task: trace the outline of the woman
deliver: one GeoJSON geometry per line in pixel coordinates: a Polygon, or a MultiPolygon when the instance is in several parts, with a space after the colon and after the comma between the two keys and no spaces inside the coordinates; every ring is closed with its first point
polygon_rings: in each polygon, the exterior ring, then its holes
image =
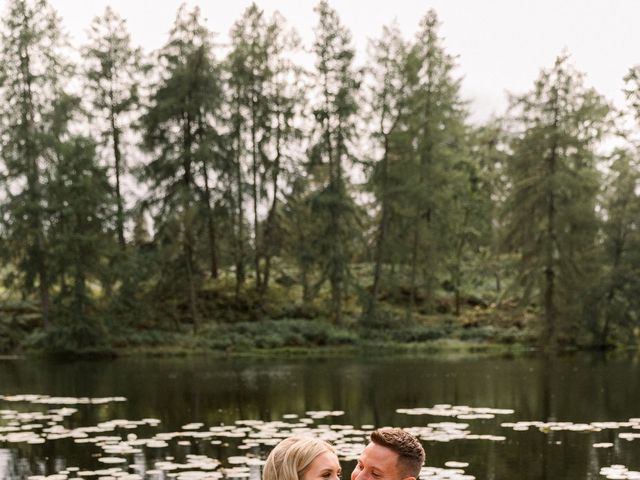
{"type": "Polygon", "coordinates": [[[324,441],[310,437],[293,436],[285,439],[278,444],[268,456],[263,472],[263,480],[339,480],[341,476],[341,469],[338,458],[333,447],[324,441]]]}

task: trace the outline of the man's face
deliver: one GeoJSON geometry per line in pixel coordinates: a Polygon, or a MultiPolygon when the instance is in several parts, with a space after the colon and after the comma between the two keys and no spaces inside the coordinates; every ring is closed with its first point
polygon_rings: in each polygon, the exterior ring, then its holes
{"type": "Polygon", "coordinates": [[[370,442],[359,457],[357,465],[351,475],[351,480],[403,480],[403,477],[398,466],[398,454],[390,449],[372,442],[370,442]]]}

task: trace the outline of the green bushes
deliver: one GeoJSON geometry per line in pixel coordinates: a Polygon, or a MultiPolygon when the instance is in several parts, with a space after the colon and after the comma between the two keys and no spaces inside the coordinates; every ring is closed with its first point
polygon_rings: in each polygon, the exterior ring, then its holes
{"type": "Polygon", "coordinates": [[[346,345],[355,344],[359,338],[355,333],[346,329],[337,327],[325,321],[297,320],[287,319],[285,320],[265,320],[258,322],[241,322],[233,324],[212,325],[200,334],[201,340],[209,348],[217,350],[268,349],[291,347],[308,347],[346,345]]]}
{"type": "Polygon", "coordinates": [[[36,330],[26,337],[22,344],[22,349],[35,350],[52,355],[75,356],[112,355],[113,351],[107,337],[101,325],[96,323],[59,320],[55,327],[36,330]]]}
{"type": "Polygon", "coordinates": [[[418,325],[404,326],[393,329],[370,329],[362,332],[362,337],[367,340],[381,341],[386,342],[409,343],[426,342],[445,338],[451,334],[452,326],[445,324],[438,324],[434,325],[418,325]]]}
{"type": "Polygon", "coordinates": [[[111,341],[113,346],[117,348],[129,348],[152,347],[158,347],[168,345],[173,345],[178,343],[180,335],[172,332],[161,330],[135,330],[129,329],[113,337],[111,341]]]}
{"type": "Polygon", "coordinates": [[[15,331],[5,322],[0,319],[0,354],[6,354],[11,352],[15,348],[16,342],[16,338],[15,331]]]}
{"type": "Polygon", "coordinates": [[[513,326],[509,327],[497,327],[493,325],[485,325],[469,328],[465,328],[456,333],[456,337],[460,340],[464,341],[487,342],[492,342],[506,344],[513,344],[517,343],[526,344],[533,344],[538,335],[534,332],[513,326]]]}

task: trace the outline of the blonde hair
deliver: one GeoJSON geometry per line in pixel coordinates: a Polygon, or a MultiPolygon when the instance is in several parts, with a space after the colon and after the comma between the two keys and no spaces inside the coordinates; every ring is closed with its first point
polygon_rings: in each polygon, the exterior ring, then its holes
{"type": "Polygon", "coordinates": [[[262,480],[301,480],[306,470],[317,456],[326,452],[330,452],[335,453],[334,448],[326,442],[312,437],[293,436],[283,440],[272,450],[267,459],[264,467],[262,480]]]}

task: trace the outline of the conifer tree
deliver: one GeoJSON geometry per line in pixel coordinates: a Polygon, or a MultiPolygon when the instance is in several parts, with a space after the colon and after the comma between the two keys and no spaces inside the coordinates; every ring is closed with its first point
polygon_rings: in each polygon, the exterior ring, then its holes
{"type": "Polygon", "coordinates": [[[638,324],[638,314],[640,303],[637,293],[640,286],[640,197],[638,190],[640,183],[640,168],[637,157],[637,147],[632,150],[627,148],[617,149],[612,156],[602,189],[602,206],[606,216],[603,226],[604,237],[602,271],[599,285],[602,316],[593,314],[593,324],[594,344],[605,348],[611,345],[616,327],[619,332],[617,337],[618,341],[638,324]]]}
{"type": "Polygon", "coordinates": [[[125,213],[121,179],[126,172],[125,148],[128,126],[132,125],[139,101],[139,84],[142,67],[140,50],[132,47],[130,35],[127,30],[125,21],[108,6],[103,15],[95,18],[91,24],[88,44],[82,49],[85,62],[84,71],[85,88],[89,105],[87,109],[92,126],[98,129],[100,142],[110,154],[106,154],[112,169],[115,182],[114,189],[117,207],[116,228],[118,243],[121,250],[125,250],[125,237],[124,233],[125,213]]]}
{"type": "MultiPolygon", "coordinates": [[[[229,55],[230,76],[234,91],[238,93],[234,99],[237,117],[235,121],[238,128],[236,134],[247,146],[246,152],[236,154],[238,159],[248,170],[249,178],[253,225],[254,267],[256,289],[262,289],[262,274],[260,266],[261,244],[261,236],[258,210],[261,205],[264,194],[264,188],[261,181],[264,177],[266,165],[264,147],[270,135],[270,106],[267,87],[273,76],[269,60],[270,44],[273,40],[271,29],[263,11],[254,2],[247,9],[231,30],[231,40],[233,48],[229,55]]],[[[241,201],[236,208],[242,208],[241,201]]]]}
{"type": "Polygon", "coordinates": [[[70,65],[63,54],[68,43],[61,31],[59,17],[46,0],[9,0],[5,6],[0,44],[0,128],[2,136],[2,159],[5,165],[6,177],[2,217],[5,222],[6,248],[4,252],[16,267],[23,291],[30,295],[37,285],[43,323],[48,326],[50,318],[50,277],[48,232],[49,228],[47,186],[59,136],[55,130],[60,103],[67,98],[63,90],[71,75],[70,65]]]}
{"type": "Polygon", "coordinates": [[[151,195],[156,207],[159,229],[170,236],[165,239],[181,244],[179,262],[186,278],[187,294],[190,316],[197,330],[200,316],[197,304],[197,292],[200,275],[196,256],[200,205],[198,201],[203,183],[207,187],[208,181],[206,175],[209,169],[207,152],[212,151],[207,142],[214,127],[210,122],[218,115],[220,99],[219,73],[213,59],[211,34],[203,24],[197,7],[189,12],[183,4],[179,11],[167,45],[159,52],[161,78],[152,93],[149,106],[142,119],[144,147],[152,154],[152,161],[145,166],[143,174],[151,189],[151,195]],[[165,223],[168,228],[163,230],[165,223]]]}
{"type": "Polygon", "coordinates": [[[95,143],[88,138],[74,136],[59,144],[57,160],[52,170],[52,177],[48,192],[51,215],[50,241],[52,245],[50,256],[53,271],[62,281],[57,296],[58,314],[62,322],[50,336],[51,345],[46,347],[59,351],[79,351],[104,345],[106,340],[100,320],[96,314],[96,305],[88,287],[90,281],[96,282],[101,277],[102,259],[110,244],[109,224],[115,205],[105,169],[97,165],[95,143]],[[70,291],[66,289],[66,275],[72,279],[70,291]]]}
{"type": "Polygon", "coordinates": [[[264,223],[260,254],[263,260],[262,293],[267,292],[271,275],[271,264],[273,256],[282,251],[282,243],[278,238],[281,231],[281,196],[292,187],[292,178],[296,178],[301,173],[300,146],[302,139],[302,130],[299,125],[303,114],[306,92],[302,80],[303,72],[294,62],[292,57],[300,48],[300,43],[296,32],[288,28],[283,18],[277,12],[271,19],[269,27],[270,35],[268,60],[270,64],[271,80],[267,85],[267,98],[270,105],[269,126],[270,130],[269,143],[264,146],[264,191],[267,213],[264,223]]]}
{"type": "Polygon", "coordinates": [[[422,288],[425,303],[429,308],[433,303],[437,276],[452,243],[449,228],[451,224],[448,215],[452,197],[459,187],[455,164],[465,154],[466,132],[465,122],[466,112],[460,94],[460,80],[454,77],[455,62],[453,57],[445,51],[438,33],[439,22],[435,11],[431,10],[422,19],[419,30],[408,54],[407,63],[407,97],[408,110],[402,125],[411,148],[410,156],[398,164],[398,168],[402,169],[404,181],[403,188],[404,216],[400,224],[405,231],[408,242],[403,245],[408,253],[409,281],[409,300],[406,305],[409,318],[415,309],[418,292],[422,288]]]}
{"type": "MultiPolygon", "coordinates": [[[[544,318],[544,326],[541,342],[550,349],[556,344],[560,330],[559,319],[577,318],[588,259],[592,258],[597,224],[595,205],[599,179],[596,163],[595,144],[603,133],[608,107],[595,90],[585,87],[582,75],[572,68],[566,55],[560,55],[551,69],[542,71],[531,92],[513,100],[512,106],[516,131],[511,145],[512,153],[505,170],[511,187],[505,206],[508,245],[520,255],[517,277],[527,292],[539,292],[544,318]]],[[[567,334],[569,325],[565,324],[564,329],[567,334]]]]}
{"type": "Polygon", "coordinates": [[[478,226],[481,234],[478,240],[476,254],[473,260],[477,270],[477,279],[490,274],[494,277],[496,300],[499,301],[503,295],[501,249],[501,235],[503,230],[501,214],[501,210],[504,203],[507,185],[504,173],[505,166],[508,155],[507,151],[508,147],[504,125],[500,120],[494,119],[470,132],[469,153],[478,169],[477,183],[480,203],[479,207],[480,221],[478,226]]]}
{"type": "Polygon", "coordinates": [[[369,114],[376,128],[370,133],[375,146],[374,154],[377,158],[372,161],[369,183],[376,197],[379,210],[376,228],[374,252],[373,282],[367,304],[363,311],[365,321],[373,321],[376,317],[376,307],[382,281],[382,269],[385,262],[391,261],[390,225],[397,214],[397,197],[400,190],[396,187],[402,181],[393,177],[394,172],[399,173],[389,164],[400,161],[406,155],[408,139],[402,130],[401,123],[408,107],[405,92],[406,81],[406,66],[408,46],[402,37],[397,25],[384,27],[380,38],[370,44],[371,57],[370,76],[372,82],[369,88],[370,101],[371,108],[369,114]]]}
{"type": "Polygon", "coordinates": [[[315,124],[311,147],[309,152],[311,173],[314,177],[318,187],[314,194],[312,211],[322,219],[323,225],[322,236],[318,240],[323,258],[322,275],[328,277],[331,290],[331,307],[334,321],[339,324],[343,322],[343,306],[349,263],[353,250],[351,243],[354,237],[354,228],[355,207],[349,191],[349,181],[345,170],[352,158],[352,144],[355,134],[355,116],[357,109],[356,93],[359,87],[358,75],[352,66],[354,53],[349,32],[341,23],[337,13],[323,0],[315,7],[319,17],[313,49],[316,57],[315,82],[317,99],[313,107],[315,124]]]}

